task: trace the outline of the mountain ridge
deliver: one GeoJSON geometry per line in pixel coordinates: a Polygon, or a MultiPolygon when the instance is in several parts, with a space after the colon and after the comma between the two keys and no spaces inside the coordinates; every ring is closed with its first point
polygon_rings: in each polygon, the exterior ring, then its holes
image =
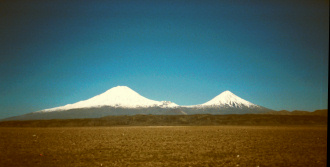
{"type": "Polygon", "coordinates": [[[41,110],[35,112],[47,112],[69,110],[73,109],[92,108],[97,108],[106,106],[110,107],[121,108],[147,108],[151,107],[172,108],[241,108],[239,109],[248,108],[261,108],[261,107],[243,99],[234,94],[228,90],[221,93],[210,100],[202,104],[186,106],[181,106],[169,101],[157,101],[146,98],[142,96],[130,88],[126,86],[116,86],[100,94],[86,100],[83,100],[75,103],[57,107],[41,110]]]}
{"type": "Polygon", "coordinates": [[[199,105],[181,106],[169,101],[155,101],[142,96],[127,86],[116,86],[100,94],[86,100],[84,100],[71,104],[42,110],[18,116],[7,118],[7,120],[20,120],[43,119],[64,119],[87,118],[97,118],[109,115],[135,115],[139,114],[152,115],[183,115],[206,114],[222,115],[223,114],[261,114],[263,113],[272,112],[273,110],[254,104],[239,97],[227,90],[221,93],[205,103],[199,105]]]}

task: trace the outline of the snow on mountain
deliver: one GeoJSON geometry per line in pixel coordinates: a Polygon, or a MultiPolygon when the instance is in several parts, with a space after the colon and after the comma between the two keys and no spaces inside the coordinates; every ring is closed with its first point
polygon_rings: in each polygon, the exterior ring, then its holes
{"type": "Polygon", "coordinates": [[[46,112],[66,110],[82,108],[88,108],[108,106],[113,107],[132,108],[136,108],[143,107],[141,108],[153,107],[170,108],[174,108],[178,106],[178,105],[169,101],[157,101],[148,99],[142,96],[133,90],[126,86],[118,86],[113,88],[112,88],[101,94],[93,97],[89,99],[72,104],[66,104],[68,105],[37,111],[38,112],[46,112]]]}
{"type": "Polygon", "coordinates": [[[98,118],[111,115],[133,115],[142,114],[146,115],[150,114],[155,115],[183,115],[206,114],[212,114],[216,115],[221,114],[253,114],[268,113],[274,111],[264,107],[253,104],[235,95],[229,91],[225,91],[204,104],[189,106],[180,106],[174,103],[167,101],[157,101],[148,99],[142,96],[128,87],[124,86],[117,86],[101,94],[86,100],[75,103],[53,108],[47,109],[18,116],[8,118],[5,120],[35,120],[58,119],[63,119],[98,118]]]}
{"type": "Polygon", "coordinates": [[[259,106],[245,100],[237,96],[228,90],[223,92],[209,101],[205,103],[199,105],[185,106],[191,108],[211,107],[224,107],[241,108],[245,107],[249,108],[252,108],[259,107],[259,106]]]}

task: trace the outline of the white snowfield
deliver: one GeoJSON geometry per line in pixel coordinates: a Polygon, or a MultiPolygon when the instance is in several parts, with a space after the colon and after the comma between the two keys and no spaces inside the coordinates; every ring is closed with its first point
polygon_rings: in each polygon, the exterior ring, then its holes
{"type": "MultiPolygon", "coordinates": [[[[42,110],[36,112],[47,112],[68,110],[72,109],[93,108],[107,106],[111,107],[132,108],[146,108],[150,107],[173,108],[181,107],[173,102],[167,101],[157,101],[148,99],[142,96],[133,90],[126,86],[118,86],[112,88],[101,94],[93,97],[89,99],[72,104],[66,104],[68,105],[42,110]]],[[[225,91],[206,103],[198,105],[185,106],[180,106],[183,107],[191,108],[212,107],[233,107],[237,108],[248,107],[248,108],[253,107],[259,107],[259,106],[251,103],[235,95],[229,91],[225,91]]]]}
{"type": "Polygon", "coordinates": [[[133,108],[144,108],[153,107],[170,108],[174,108],[178,106],[178,105],[169,101],[157,101],[148,99],[142,96],[133,90],[126,86],[118,86],[113,88],[112,88],[101,94],[93,97],[89,99],[72,104],[68,104],[64,106],[58,107],[42,110],[36,112],[47,112],[65,110],[75,109],[82,108],[88,108],[108,106],[112,107],[133,108]]]}

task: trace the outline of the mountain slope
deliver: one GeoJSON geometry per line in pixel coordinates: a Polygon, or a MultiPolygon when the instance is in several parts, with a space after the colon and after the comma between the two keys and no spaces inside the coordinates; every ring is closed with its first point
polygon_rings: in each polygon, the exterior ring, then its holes
{"type": "Polygon", "coordinates": [[[68,104],[64,106],[47,109],[39,111],[37,112],[48,112],[66,110],[76,109],[89,108],[103,107],[106,106],[110,107],[133,108],[145,108],[152,107],[173,108],[178,106],[178,105],[174,103],[167,101],[157,101],[148,99],[142,96],[133,90],[126,86],[119,86],[112,88],[105,92],[99,95],[93,97],[89,99],[72,104],[68,104]]]}
{"type": "Polygon", "coordinates": [[[183,111],[187,113],[188,114],[248,114],[263,113],[273,111],[271,110],[266,108],[258,105],[256,105],[237,96],[231,92],[227,90],[218,95],[205,103],[197,105],[187,106],[183,106],[183,111]]]}
{"type": "Polygon", "coordinates": [[[128,87],[124,86],[117,86],[99,95],[92,97],[92,98],[75,103],[53,108],[47,109],[18,116],[5,119],[6,120],[25,120],[48,119],[65,119],[88,118],[97,118],[110,115],[133,115],[142,114],[146,115],[150,114],[155,115],[181,115],[204,114],[249,114],[266,113],[274,110],[272,110],[256,105],[237,96],[229,91],[225,91],[204,104],[188,106],[180,106],[174,103],[167,101],[157,101],[148,99],[142,96],[128,87]]]}
{"type": "Polygon", "coordinates": [[[233,107],[237,108],[248,107],[256,107],[258,106],[241,98],[237,96],[228,90],[223,92],[209,101],[205,103],[200,105],[200,106],[207,107],[217,106],[224,107],[233,107]]]}

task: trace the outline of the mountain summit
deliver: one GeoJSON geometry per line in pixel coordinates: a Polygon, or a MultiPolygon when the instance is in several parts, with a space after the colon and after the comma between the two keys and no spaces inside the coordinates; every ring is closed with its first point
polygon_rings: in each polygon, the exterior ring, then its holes
{"type": "Polygon", "coordinates": [[[37,112],[47,112],[65,110],[75,109],[88,108],[102,107],[106,106],[110,107],[133,108],[144,108],[153,107],[170,108],[177,107],[178,105],[174,103],[167,101],[157,101],[148,99],[142,96],[130,88],[126,86],[118,86],[112,88],[101,94],[93,97],[89,99],[72,104],[68,104],[64,106],[47,109],[39,111],[37,112]]]}
{"type": "Polygon", "coordinates": [[[241,114],[252,114],[263,113],[268,112],[273,110],[271,110],[266,108],[258,105],[256,105],[237,96],[231,92],[227,90],[218,95],[205,103],[197,105],[186,106],[182,106],[182,110],[188,114],[241,114]]]}
{"type": "Polygon", "coordinates": [[[253,107],[258,106],[241,98],[237,96],[228,90],[223,92],[209,101],[203,104],[201,104],[201,106],[208,107],[213,106],[230,107],[242,108],[243,107],[253,107]]]}

